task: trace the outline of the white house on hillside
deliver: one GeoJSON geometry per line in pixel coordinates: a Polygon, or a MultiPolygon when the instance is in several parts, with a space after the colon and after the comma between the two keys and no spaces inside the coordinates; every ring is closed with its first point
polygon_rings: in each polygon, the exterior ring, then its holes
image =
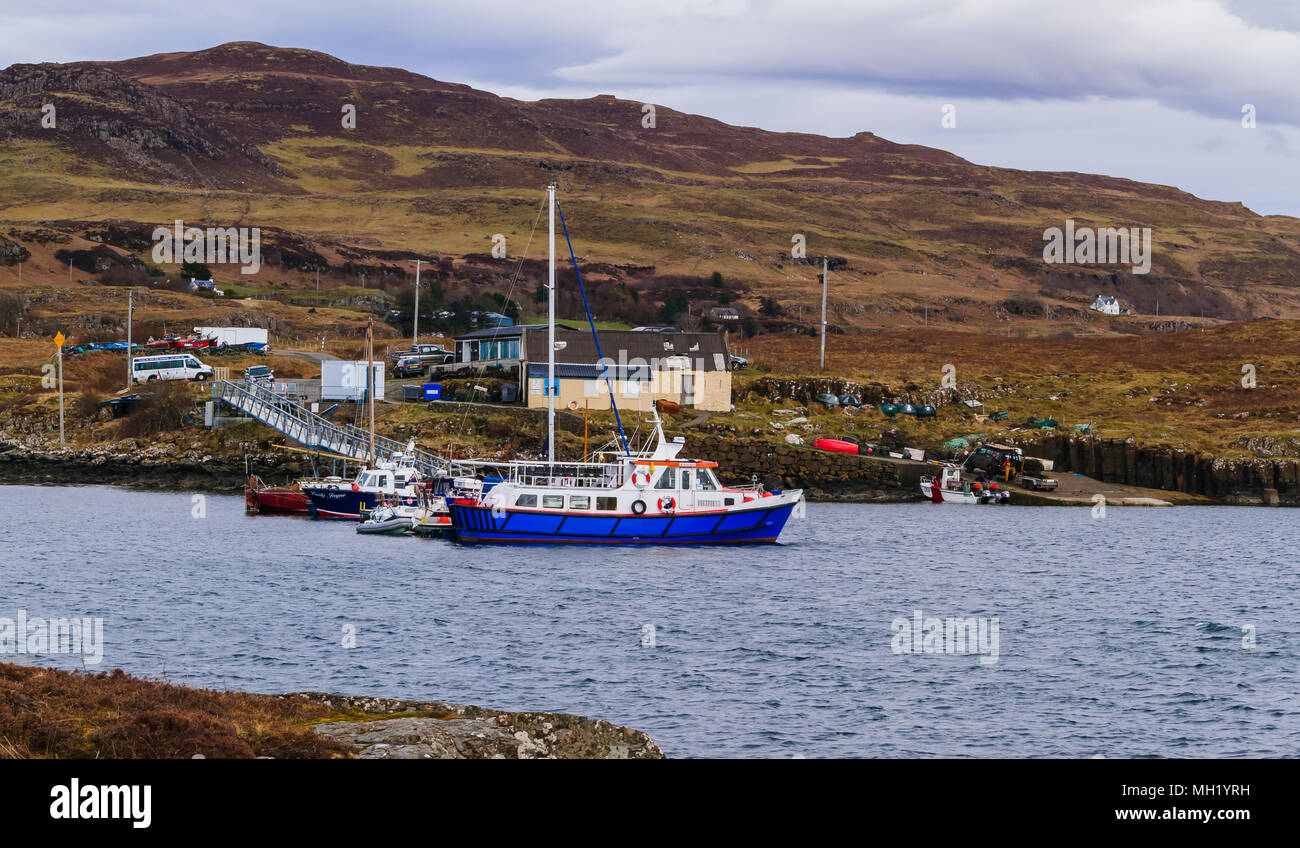
{"type": "Polygon", "coordinates": [[[1120,306],[1117,298],[1113,297],[1105,297],[1099,294],[1090,306],[1090,309],[1110,315],[1116,315],[1120,314],[1120,306]]]}

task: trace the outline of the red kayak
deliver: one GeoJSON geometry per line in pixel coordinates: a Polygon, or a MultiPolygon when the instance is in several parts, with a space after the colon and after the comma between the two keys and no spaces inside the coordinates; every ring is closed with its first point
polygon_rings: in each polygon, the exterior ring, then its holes
{"type": "Polygon", "coordinates": [[[858,454],[859,445],[855,443],[837,439],[828,439],[824,438],[813,441],[813,447],[827,451],[858,454]]]}

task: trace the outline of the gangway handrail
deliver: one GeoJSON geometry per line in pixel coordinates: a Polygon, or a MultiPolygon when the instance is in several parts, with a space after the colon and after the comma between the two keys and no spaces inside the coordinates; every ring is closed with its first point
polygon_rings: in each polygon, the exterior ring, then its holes
{"type": "MultiPolygon", "coordinates": [[[[211,398],[243,413],[308,447],[320,447],[364,461],[369,457],[370,432],[348,424],[337,424],[260,385],[246,385],[223,380],[211,383],[211,398]]],[[[430,475],[442,472],[458,473],[459,463],[419,449],[408,451],[402,442],[376,435],[374,441],[377,456],[391,456],[400,453],[409,457],[420,471],[430,475]]]]}

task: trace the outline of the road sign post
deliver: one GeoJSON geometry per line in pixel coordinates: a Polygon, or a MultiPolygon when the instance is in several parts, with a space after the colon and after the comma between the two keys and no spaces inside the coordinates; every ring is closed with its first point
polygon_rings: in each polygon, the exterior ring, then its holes
{"type": "Polygon", "coordinates": [[[66,339],[62,333],[58,332],[54,339],[57,348],[58,364],[59,419],[59,441],[61,450],[65,445],[64,412],[63,367],[63,347],[66,339]]]}

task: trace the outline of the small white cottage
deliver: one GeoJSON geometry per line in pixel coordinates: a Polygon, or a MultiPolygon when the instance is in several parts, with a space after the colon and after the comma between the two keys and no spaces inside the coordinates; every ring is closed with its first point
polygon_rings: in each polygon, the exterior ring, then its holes
{"type": "Polygon", "coordinates": [[[1092,310],[1111,315],[1116,315],[1120,314],[1120,308],[1117,297],[1105,297],[1099,294],[1090,306],[1092,310]]]}

